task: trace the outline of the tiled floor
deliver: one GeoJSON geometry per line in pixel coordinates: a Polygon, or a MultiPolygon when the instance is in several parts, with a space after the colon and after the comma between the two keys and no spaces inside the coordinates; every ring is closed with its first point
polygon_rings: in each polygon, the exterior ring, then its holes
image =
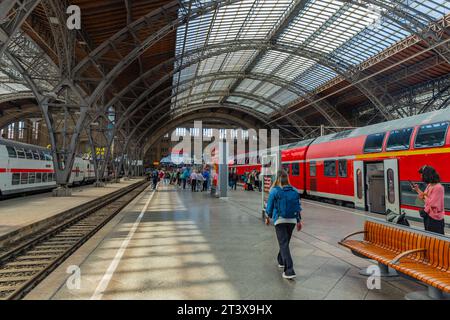
{"type": "Polygon", "coordinates": [[[175,190],[171,187],[162,186],[153,196],[149,189],[137,199],[98,236],[83,247],[80,252],[68,261],[29,295],[28,299],[88,299],[92,298],[113,299],[403,299],[406,292],[423,289],[420,285],[402,278],[395,278],[382,282],[381,290],[368,290],[367,278],[359,275],[359,268],[369,266],[370,262],[353,256],[349,251],[338,246],[337,241],[347,234],[361,229],[365,217],[358,211],[304,201],[304,231],[295,234],[291,244],[297,277],[296,281],[283,280],[276,263],[277,245],[274,229],[263,224],[260,218],[260,194],[240,191],[231,193],[229,199],[216,199],[207,194],[175,190]],[[81,285],[79,289],[70,289],[64,284],[68,276],[64,271],[71,263],[81,267],[81,285]],[[147,203],[150,203],[138,226],[135,222],[147,203]],[[133,227],[137,227],[126,246],[123,246],[133,227]]]}

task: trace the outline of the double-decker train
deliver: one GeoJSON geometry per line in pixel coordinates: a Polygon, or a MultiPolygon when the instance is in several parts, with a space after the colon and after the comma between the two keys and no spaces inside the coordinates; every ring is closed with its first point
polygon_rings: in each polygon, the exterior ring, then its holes
{"type": "MultiPolygon", "coordinates": [[[[439,174],[445,190],[445,199],[446,221],[450,222],[450,109],[442,110],[346,131],[324,136],[287,145],[281,147],[281,165],[289,173],[291,184],[304,194],[313,197],[332,200],[338,203],[349,203],[360,209],[375,213],[385,214],[388,209],[399,214],[402,210],[410,216],[419,218],[418,211],[424,206],[411,189],[410,183],[418,183],[423,191],[425,187],[418,170],[425,165],[433,166],[439,174]]],[[[234,170],[240,175],[253,170],[261,171],[260,158],[255,154],[239,155],[230,165],[230,170],[234,170]]]]}
{"type": "MultiPolygon", "coordinates": [[[[53,164],[52,157],[49,150],[41,147],[3,139],[0,139],[0,196],[6,196],[42,190],[50,190],[56,187],[56,179],[53,164]]],[[[94,182],[95,178],[95,173],[92,161],[84,159],[80,157],[76,157],[70,179],[69,185],[77,185],[94,182]]]]}

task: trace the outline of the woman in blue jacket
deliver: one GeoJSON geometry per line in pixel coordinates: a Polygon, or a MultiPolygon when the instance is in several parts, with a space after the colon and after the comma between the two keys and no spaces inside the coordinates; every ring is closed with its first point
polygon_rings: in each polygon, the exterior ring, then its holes
{"type": "Polygon", "coordinates": [[[300,195],[298,191],[290,185],[288,174],[283,170],[278,173],[277,178],[270,192],[266,210],[266,225],[270,224],[270,219],[273,220],[275,227],[280,250],[277,258],[279,267],[284,269],[283,278],[288,279],[294,279],[296,276],[293,265],[293,261],[291,255],[289,246],[294,228],[297,227],[297,231],[301,231],[302,228],[301,215],[302,210],[300,200],[300,195]]]}

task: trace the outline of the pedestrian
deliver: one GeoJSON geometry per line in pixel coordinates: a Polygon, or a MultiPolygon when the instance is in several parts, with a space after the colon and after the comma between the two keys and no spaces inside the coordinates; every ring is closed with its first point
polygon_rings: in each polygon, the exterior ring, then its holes
{"type": "Polygon", "coordinates": [[[237,186],[238,176],[235,169],[234,171],[233,169],[233,171],[230,176],[230,184],[231,190],[237,190],[237,186]]]}
{"type": "Polygon", "coordinates": [[[161,169],[159,172],[159,182],[160,180],[163,184],[164,182],[165,174],[164,170],[161,169]]]}
{"type": "Polygon", "coordinates": [[[440,179],[439,175],[433,167],[429,166],[424,166],[419,171],[422,177],[422,181],[427,184],[426,189],[422,192],[417,184],[412,185],[413,190],[417,192],[420,199],[424,201],[424,209],[420,209],[420,214],[424,221],[424,227],[426,231],[432,232],[445,235],[445,224],[444,215],[445,217],[444,200],[445,192],[444,187],[440,183],[440,179]]]}
{"type": "Polygon", "coordinates": [[[249,174],[249,178],[248,189],[250,191],[254,191],[255,181],[255,172],[253,171],[249,174]]]}
{"type": "Polygon", "coordinates": [[[207,191],[209,186],[210,175],[209,170],[205,169],[204,170],[202,176],[203,174],[203,186],[202,191],[207,191]]]}
{"type": "Polygon", "coordinates": [[[152,171],[152,184],[153,190],[155,190],[159,181],[159,171],[157,169],[154,169],[153,173],[152,171]]]}
{"type": "Polygon", "coordinates": [[[191,190],[192,192],[196,192],[197,190],[197,174],[195,170],[193,170],[190,176],[191,190]]]}
{"type": "Polygon", "coordinates": [[[300,196],[299,192],[290,185],[288,174],[284,170],[278,171],[277,178],[270,192],[266,210],[266,224],[270,225],[270,219],[272,219],[275,226],[276,233],[279,246],[279,253],[277,258],[279,268],[283,268],[284,271],[282,277],[286,279],[294,279],[296,276],[294,269],[293,262],[289,246],[294,228],[297,227],[297,232],[302,230],[301,214],[302,210],[300,196]]]}
{"type": "Polygon", "coordinates": [[[255,184],[258,189],[259,192],[262,192],[262,182],[260,176],[260,172],[257,172],[256,170],[255,177],[255,184]]]}
{"type": "Polygon", "coordinates": [[[199,189],[202,193],[203,191],[203,187],[204,179],[203,174],[199,171],[196,175],[197,187],[197,191],[199,191],[199,189]]]}

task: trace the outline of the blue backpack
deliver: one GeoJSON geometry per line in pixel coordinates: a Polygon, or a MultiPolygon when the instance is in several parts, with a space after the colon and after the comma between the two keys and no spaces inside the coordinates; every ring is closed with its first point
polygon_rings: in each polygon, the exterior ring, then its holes
{"type": "Polygon", "coordinates": [[[292,219],[297,218],[300,211],[300,202],[299,204],[300,197],[299,193],[292,187],[288,186],[288,187],[281,188],[277,194],[277,208],[279,216],[286,219],[292,219]]]}

